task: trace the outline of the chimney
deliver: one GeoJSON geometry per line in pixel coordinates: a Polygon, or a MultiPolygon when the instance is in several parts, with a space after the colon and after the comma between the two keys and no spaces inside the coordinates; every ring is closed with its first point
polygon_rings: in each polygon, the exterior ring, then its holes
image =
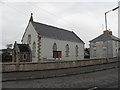
{"type": "Polygon", "coordinates": [[[112,35],[112,31],[109,31],[109,34],[112,35]]]}
{"type": "Polygon", "coordinates": [[[106,30],[102,33],[109,35],[112,35],[112,31],[108,30],[106,30]]]}

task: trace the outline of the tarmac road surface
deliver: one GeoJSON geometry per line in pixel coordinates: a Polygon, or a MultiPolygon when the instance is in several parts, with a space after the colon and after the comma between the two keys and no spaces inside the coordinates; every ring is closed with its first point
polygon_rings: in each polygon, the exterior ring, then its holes
{"type": "Polygon", "coordinates": [[[22,80],[14,81],[10,81],[2,82],[2,87],[5,88],[95,88],[93,87],[102,88],[118,88],[118,67],[116,67],[114,68],[108,69],[100,71],[93,72],[80,74],[76,75],[67,76],[61,77],[50,78],[40,79],[22,80]]]}

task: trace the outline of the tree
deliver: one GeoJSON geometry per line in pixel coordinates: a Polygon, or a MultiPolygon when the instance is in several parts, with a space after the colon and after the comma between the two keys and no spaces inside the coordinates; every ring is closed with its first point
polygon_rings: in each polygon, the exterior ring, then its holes
{"type": "Polygon", "coordinates": [[[90,58],[90,49],[89,48],[85,48],[84,52],[85,50],[84,57],[85,58],[90,58]]]}
{"type": "Polygon", "coordinates": [[[6,45],[7,49],[11,49],[13,45],[12,44],[8,44],[6,45]]]}

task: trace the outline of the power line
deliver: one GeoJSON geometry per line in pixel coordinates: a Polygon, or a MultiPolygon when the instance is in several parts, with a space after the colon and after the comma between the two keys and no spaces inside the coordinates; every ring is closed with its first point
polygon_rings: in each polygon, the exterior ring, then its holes
{"type": "Polygon", "coordinates": [[[23,12],[23,10],[18,9],[12,6],[0,1],[0,3],[5,5],[13,9],[21,14],[21,15],[25,16],[26,12],[23,12]],[[23,15],[23,13],[24,13],[24,14],[23,15]]]}
{"type": "MultiPolygon", "coordinates": [[[[28,2],[27,3],[40,9],[44,11],[53,16],[56,16],[54,17],[58,19],[60,17],[44,9],[34,5],[28,2]]],[[[70,22],[69,22],[66,20],[61,19],[64,21],[67,23],[68,23],[73,26],[75,26],[76,29],[80,30],[79,27],[70,22]]]]}
{"type": "MultiPolygon", "coordinates": [[[[29,13],[25,11],[25,9],[24,9],[24,12],[23,12],[23,10],[21,10],[14,7],[5,3],[0,1],[0,3],[5,5],[15,10],[20,13],[21,15],[26,16],[26,13],[29,13]],[[25,13],[23,14],[23,13],[25,13]]],[[[38,11],[39,11],[40,8],[42,11],[47,12],[50,15],[54,16],[54,18],[57,18],[58,20],[59,16],[56,15],[44,9],[34,5],[28,2],[27,2],[27,4],[37,7],[38,11]]],[[[80,30],[79,27],[73,24],[74,24],[66,20],[64,20],[63,19],[61,21],[64,22],[68,24],[69,23],[71,25],[74,26],[76,29],[80,30]]],[[[39,13],[39,12],[38,13],[39,13]]],[[[40,14],[39,14],[40,15],[40,14]]]]}

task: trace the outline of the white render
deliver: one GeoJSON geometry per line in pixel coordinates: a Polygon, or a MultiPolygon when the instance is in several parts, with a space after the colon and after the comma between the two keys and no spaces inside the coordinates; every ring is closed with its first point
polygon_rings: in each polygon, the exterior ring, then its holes
{"type": "MultiPolygon", "coordinates": [[[[31,44],[29,44],[29,45],[31,49],[32,52],[32,44],[35,40],[36,43],[38,39],[37,35],[38,37],[38,35],[31,23],[32,22],[29,22],[28,27],[27,27],[22,40],[22,44],[28,44],[27,39],[28,41],[28,35],[31,35],[31,44]]],[[[34,59],[32,56],[32,61],[35,62],[39,61],[36,59],[37,58],[37,54],[36,52],[36,56],[34,59]]],[[[36,50],[37,48],[37,43],[36,45],[36,50]]]]}
{"type": "Polygon", "coordinates": [[[56,43],[57,45],[57,51],[62,51],[62,56],[61,60],[79,60],[84,59],[84,43],[79,43],[68,41],[66,41],[54,39],[49,38],[39,35],[34,28],[31,22],[30,21],[23,36],[22,40],[21,40],[23,44],[28,44],[28,35],[31,35],[31,44],[29,44],[32,52],[32,49],[33,45],[32,47],[33,42],[36,42],[36,53],[35,57],[32,57],[32,62],[38,62],[46,59],[49,60],[54,59],[53,56],[53,44],[56,43]],[[66,49],[65,48],[68,43],[69,47],[69,57],[66,57],[65,55],[65,51],[66,49]],[[78,46],[78,50],[79,48],[78,53],[78,57],[75,56],[75,48],[77,44],[78,46]],[[38,49],[38,35],[40,38],[40,49],[38,49]],[[40,53],[40,59],[38,59],[39,55],[40,53]]]}
{"type": "Polygon", "coordinates": [[[42,45],[40,46],[42,47],[41,50],[41,58],[44,59],[44,58],[49,59],[54,59],[52,58],[53,56],[53,44],[56,43],[57,45],[57,51],[62,51],[62,58],[60,59],[65,60],[77,60],[84,59],[84,44],[83,43],[79,43],[67,41],[53,39],[47,38],[41,38],[42,45]],[[69,57],[64,56],[66,55],[65,52],[66,49],[65,48],[68,43],[69,47],[69,57]],[[78,46],[79,51],[78,49],[78,55],[80,56],[76,57],[75,56],[75,48],[77,44],[78,46]]]}
{"type": "Polygon", "coordinates": [[[90,45],[90,56],[91,60],[93,58],[104,58],[109,57],[107,58],[112,57],[117,57],[118,55],[118,48],[119,44],[118,46],[119,42],[114,40],[109,40],[111,41],[104,41],[106,42],[100,41],[99,41],[95,43],[91,42],[90,45]],[[94,53],[94,50],[96,50],[96,53],[94,53]]]}

